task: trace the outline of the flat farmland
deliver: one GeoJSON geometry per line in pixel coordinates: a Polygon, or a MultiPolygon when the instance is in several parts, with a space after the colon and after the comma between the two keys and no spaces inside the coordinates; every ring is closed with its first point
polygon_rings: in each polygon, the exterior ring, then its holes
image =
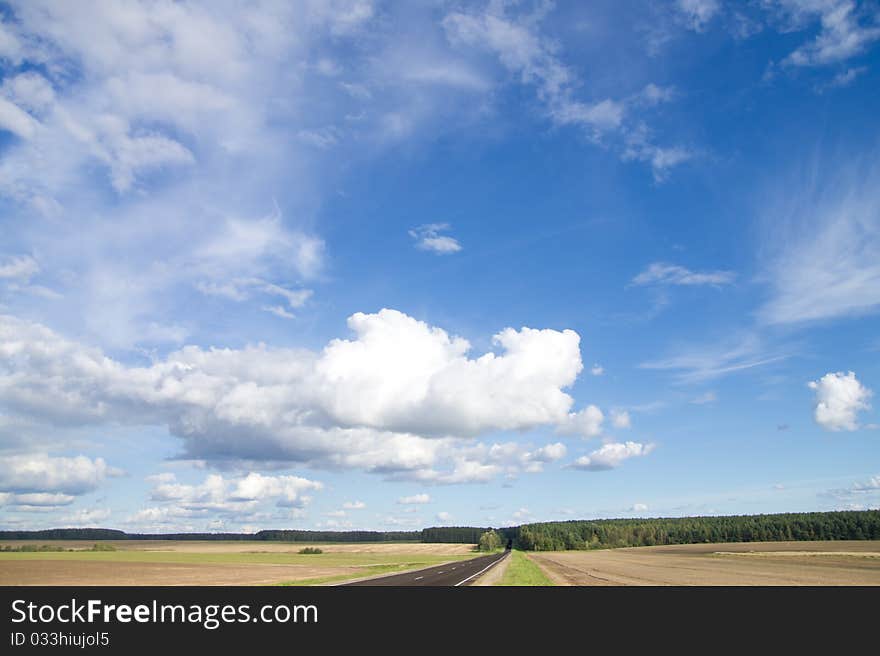
{"type": "Polygon", "coordinates": [[[0,552],[0,585],[317,585],[415,569],[474,557],[473,545],[409,543],[337,543],[333,544],[199,541],[110,541],[99,543],[112,546],[115,551],[90,551],[96,541],[3,541],[0,546],[47,545],[75,551],[29,552],[0,552]],[[319,547],[324,554],[298,554],[303,547],[319,547]]]}
{"type": "Polygon", "coordinates": [[[715,585],[728,586],[751,585],[880,585],[880,541],[833,541],[829,542],[780,542],[700,544],[629,548],[589,551],[533,552],[529,555],[557,585],[596,586],[619,585],[715,585]]]}

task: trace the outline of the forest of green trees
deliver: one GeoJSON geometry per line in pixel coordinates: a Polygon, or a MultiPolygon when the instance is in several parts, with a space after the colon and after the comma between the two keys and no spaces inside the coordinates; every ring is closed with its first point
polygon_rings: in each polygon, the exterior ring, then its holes
{"type": "Polygon", "coordinates": [[[23,530],[7,531],[0,531],[0,540],[121,540],[132,539],[131,535],[118,530],[94,528],[66,528],[62,529],[54,529],[30,531],[23,530]]]}
{"type": "Polygon", "coordinates": [[[301,542],[422,542],[422,531],[398,531],[388,532],[366,531],[320,531],[298,530],[263,530],[245,539],[252,539],[270,541],[301,542]]]}
{"type": "Polygon", "coordinates": [[[491,528],[465,527],[432,527],[421,530],[421,541],[428,543],[459,543],[474,544],[478,543],[480,536],[491,528]]]}
{"type": "Polygon", "coordinates": [[[880,539],[880,511],[842,511],[836,512],[798,513],[762,515],[575,521],[553,522],[524,525],[516,528],[511,536],[517,548],[528,550],[566,550],[715,542],[783,541],[792,540],[849,540],[880,539]]]}
{"type": "Polygon", "coordinates": [[[512,541],[514,547],[526,550],[567,550],[714,542],[739,542],[793,540],[847,540],[880,539],[880,510],[759,515],[632,519],[588,520],[537,523],[505,528],[477,527],[431,527],[416,531],[341,531],[263,530],[254,534],[225,533],[130,534],[115,530],[94,528],[29,531],[0,531],[0,540],[73,540],[249,540],[307,542],[409,542],[478,544],[484,533],[495,530],[502,544],[512,541]]]}

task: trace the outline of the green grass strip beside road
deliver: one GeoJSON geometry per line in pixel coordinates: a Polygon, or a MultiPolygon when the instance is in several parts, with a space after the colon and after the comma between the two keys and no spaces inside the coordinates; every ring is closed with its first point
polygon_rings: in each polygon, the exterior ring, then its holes
{"type": "Polygon", "coordinates": [[[554,584],[535,563],[528,558],[523,551],[515,550],[510,555],[511,560],[501,580],[495,585],[506,586],[553,586],[554,584]]]}

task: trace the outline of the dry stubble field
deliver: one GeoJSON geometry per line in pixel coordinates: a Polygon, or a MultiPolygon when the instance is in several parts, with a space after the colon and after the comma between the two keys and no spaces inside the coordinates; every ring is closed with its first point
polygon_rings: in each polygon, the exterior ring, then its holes
{"type": "Polygon", "coordinates": [[[529,555],[557,585],[599,586],[608,585],[880,585],[880,541],[835,541],[831,542],[784,542],[701,544],[630,548],[608,550],[530,553],[529,555]]]}
{"type": "Polygon", "coordinates": [[[77,550],[60,552],[0,552],[0,585],[230,585],[323,584],[424,567],[474,557],[473,545],[409,543],[354,543],[336,544],[194,541],[107,541],[116,551],[89,551],[95,541],[16,541],[0,542],[0,546],[20,547],[25,544],[45,545],[77,550]],[[312,555],[298,554],[302,547],[319,547],[325,553],[312,555]]]}

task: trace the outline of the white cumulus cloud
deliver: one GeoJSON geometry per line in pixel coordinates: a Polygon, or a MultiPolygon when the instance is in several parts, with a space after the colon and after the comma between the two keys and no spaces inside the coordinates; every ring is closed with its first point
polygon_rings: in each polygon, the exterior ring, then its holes
{"type": "Polygon", "coordinates": [[[422,250],[427,250],[439,255],[443,255],[455,253],[461,251],[462,247],[456,239],[448,235],[440,234],[450,229],[449,224],[441,223],[435,223],[422,225],[409,231],[410,236],[416,240],[416,247],[422,250]]]}
{"type": "Polygon", "coordinates": [[[90,509],[81,509],[62,517],[60,527],[101,527],[112,514],[112,510],[105,508],[92,508],[90,509]]]}
{"type": "Polygon", "coordinates": [[[611,422],[614,427],[620,429],[626,429],[631,428],[631,418],[629,412],[622,410],[611,410],[611,422]]]}
{"type": "Polygon", "coordinates": [[[155,484],[150,493],[150,500],[159,505],[142,509],[133,515],[129,520],[132,524],[152,526],[178,523],[182,519],[200,519],[215,518],[220,515],[233,520],[243,521],[263,520],[281,517],[284,512],[293,517],[299,516],[312,499],[311,493],[322,490],[324,486],[321,482],[291,475],[264,475],[254,471],[242,476],[226,477],[220,474],[210,474],[199,484],[179,483],[174,475],[153,478],[155,484]]]}
{"type": "Polygon", "coordinates": [[[575,469],[594,471],[609,470],[617,467],[624,461],[630,458],[648,455],[654,449],[654,445],[628,441],[624,443],[606,443],[596,450],[575,460],[570,466],[575,469]]]}
{"type": "Polygon", "coordinates": [[[561,421],[557,427],[557,433],[564,435],[578,435],[584,437],[594,437],[602,434],[602,425],[604,421],[604,415],[600,408],[594,405],[590,405],[585,408],[575,413],[570,413],[561,421]]]}
{"type": "Polygon", "coordinates": [[[871,397],[872,392],[858,381],[853,371],[846,373],[840,372],[828,373],[816,381],[809,382],[808,386],[816,392],[815,401],[814,420],[826,430],[835,431],[845,430],[849,431],[858,430],[857,413],[871,408],[867,400],[871,397]]]}
{"type": "Polygon", "coordinates": [[[59,493],[67,495],[80,495],[95,490],[107,477],[120,474],[118,470],[107,465],[103,458],[90,459],[84,456],[66,457],[52,456],[42,453],[0,456],[0,491],[16,493],[59,493]]]}
{"type": "Polygon", "coordinates": [[[42,326],[5,316],[0,322],[0,350],[6,358],[0,368],[0,403],[17,413],[44,420],[102,422],[114,421],[168,424],[196,452],[212,443],[243,455],[262,441],[268,452],[280,449],[300,458],[328,451],[369,456],[383,438],[390,448],[396,443],[399,459],[428,457],[437,446],[420,445],[421,456],[404,445],[418,446],[418,437],[472,436],[491,431],[524,429],[565,422],[573,399],[562,389],[572,384],[582,368],[578,335],[569,330],[504,329],[493,338],[501,352],[468,358],[469,342],[396,311],[384,310],[374,314],[355,314],[348,320],[356,339],[335,339],[318,353],[302,349],[274,349],[260,344],[238,350],[186,347],[147,367],[128,367],[95,350],[67,340],[42,326]]]}
{"type": "Polygon", "coordinates": [[[415,495],[400,497],[397,501],[398,504],[406,505],[421,504],[426,504],[431,502],[431,499],[429,495],[425,493],[421,493],[415,495]]]}

